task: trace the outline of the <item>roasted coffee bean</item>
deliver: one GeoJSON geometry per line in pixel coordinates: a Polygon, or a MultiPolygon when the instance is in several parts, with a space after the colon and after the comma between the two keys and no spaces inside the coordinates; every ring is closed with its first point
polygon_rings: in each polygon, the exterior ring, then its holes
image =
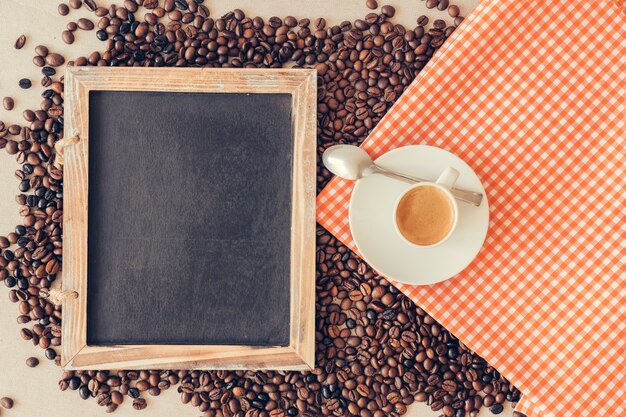
{"type": "Polygon", "coordinates": [[[79,396],[84,400],[88,399],[90,396],[91,395],[90,391],[87,386],[83,385],[79,388],[79,396]]]}
{"type": "Polygon", "coordinates": [[[66,62],[65,61],[64,57],[59,54],[55,53],[50,53],[46,55],[45,60],[46,65],[53,67],[57,67],[62,65],[66,62]]]}
{"type": "Polygon", "coordinates": [[[145,399],[143,398],[137,398],[133,400],[133,408],[136,410],[142,410],[146,408],[147,407],[147,403],[145,399]]]}
{"type": "Polygon", "coordinates": [[[366,3],[366,7],[372,10],[374,10],[378,8],[378,4],[376,0],[367,0],[366,3]]]}
{"type": "Polygon", "coordinates": [[[25,44],[26,40],[26,36],[22,34],[16,40],[14,44],[14,48],[20,50],[18,49],[22,49],[25,44]]]}
{"type": "Polygon", "coordinates": [[[89,11],[94,12],[96,11],[97,7],[95,0],[83,0],[83,2],[85,6],[89,11]]]}
{"type": "Polygon", "coordinates": [[[502,413],[502,412],[504,408],[502,404],[496,404],[489,408],[491,413],[496,415],[502,413]]]}
{"type": "Polygon", "coordinates": [[[1,398],[0,399],[0,406],[1,406],[6,409],[10,409],[13,408],[14,404],[14,402],[11,398],[7,397],[3,397],[1,398]]]}
{"type": "Polygon", "coordinates": [[[26,360],[26,365],[31,368],[37,367],[39,365],[39,361],[38,359],[34,357],[31,357],[26,360]]]}
{"type": "Polygon", "coordinates": [[[76,9],[80,9],[80,8],[82,5],[82,0],[69,0],[69,4],[71,8],[76,9]]]}
{"type": "Polygon", "coordinates": [[[79,377],[75,376],[71,378],[70,378],[68,382],[68,388],[71,390],[78,390],[81,384],[81,380],[79,377]]]}
{"type": "Polygon", "coordinates": [[[451,17],[455,18],[459,16],[460,12],[460,10],[458,6],[454,5],[450,5],[448,8],[448,13],[451,17]]]}
{"type": "Polygon", "coordinates": [[[57,10],[58,12],[61,16],[65,16],[69,14],[70,10],[67,4],[63,3],[61,3],[60,5],[59,3],[57,10]]]}
{"type": "Polygon", "coordinates": [[[19,84],[20,88],[25,89],[29,89],[32,85],[31,79],[23,78],[19,80],[19,84]]]}
{"type": "Polygon", "coordinates": [[[73,44],[75,39],[73,33],[67,30],[62,32],[62,40],[67,44],[73,44]]]}
{"type": "Polygon", "coordinates": [[[445,28],[446,27],[446,23],[444,20],[440,19],[436,19],[433,23],[433,28],[439,30],[441,30],[445,28]]]}
{"type": "Polygon", "coordinates": [[[106,406],[112,403],[111,402],[110,394],[106,393],[102,393],[96,397],[96,401],[98,405],[102,406],[106,406]]]}
{"type": "Polygon", "coordinates": [[[41,85],[44,87],[49,87],[52,83],[53,82],[51,78],[47,76],[43,76],[41,80],[41,85]]]}
{"type": "Polygon", "coordinates": [[[47,348],[49,349],[46,349],[44,353],[45,353],[46,358],[50,360],[54,360],[56,358],[57,354],[55,350],[51,348],[47,348]]]}
{"type": "Polygon", "coordinates": [[[4,97],[3,100],[3,106],[5,110],[10,111],[14,108],[14,99],[11,97],[4,97]]]}
{"type": "Polygon", "coordinates": [[[457,387],[457,383],[453,380],[444,380],[442,384],[441,385],[443,389],[449,392],[453,392],[456,391],[457,387]]]}
{"type": "Polygon", "coordinates": [[[36,54],[42,57],[44,57],[48,55],[49,51],[47,47],[43,45],[37,45],[35,48],[35,50],[36,54]]]}
{"type": "Polygon", "coordinates": [[[387,17],[393,17],[395,14],[395,9],[393,6],[389,5],[384,5],[383,7],[382,5],[381,12],[382,14],[387,17]]]}
{"type": "Polygon", "coordinates": [[[285,411],[282,409],[274,409],[269,412],[269,417],[285,417],[285,411]]]}
{"type": "Polygon", "coordinates": [[[34,56],[32,62],[33,60],[33,64],[39,67],[43,67],[45,64],[45,59],[41,56],[34,56]]]}
{"type": "Polygon", "coordinates": [[[110,391],[111,401],[113,404],[120,405],[122,404],[124,399],[122,394],[118,391],[110,391]]]}
{"type": "Polygon", "coordinates": [[[87,385],[89,391],[95,394],[98,392],[100,385],[100,383],[95,379],[91,379],[87,385]]]}
{"type": "Polygon", "coordinates": [[[78,19],[77,24],[78,28],[82,30],[89,31],[94,29],[94,23],[90,20],[85,18],[82,18],[78,19]]]}

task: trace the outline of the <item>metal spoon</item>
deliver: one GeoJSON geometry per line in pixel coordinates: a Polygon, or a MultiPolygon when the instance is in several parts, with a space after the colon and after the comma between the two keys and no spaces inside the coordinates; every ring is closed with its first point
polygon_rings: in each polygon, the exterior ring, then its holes
{"type": "MultiPolygon", "coordinates": [[[[411,181],[412,182],[424,182],[428,180],[397,172],[376,165],[367,152],[359,147],[351,145],[336,145],[326,149],[322,157],[323,162],[327,169],[339,177],[350,180],[356,180],[376,173],[411,181]]],[[[452,187],[451,192],[457,200],[466,202],[480,207],[483,195],[482,194],[452,187]]]]}

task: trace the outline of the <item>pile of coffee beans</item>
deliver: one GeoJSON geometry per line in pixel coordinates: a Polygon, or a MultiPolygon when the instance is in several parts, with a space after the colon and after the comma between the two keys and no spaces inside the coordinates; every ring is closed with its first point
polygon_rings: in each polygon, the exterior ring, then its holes
{"type": "MultiPolygon", "coordinates": [[[[317,228],[316,369],[310,372],[194,371],[104,371],[64,372],[59,383],[60,390],[76,390],[82,399],[92,398],[111,413],[129,396],[136,411],[146,408],[145,395],[157,396],[164,390],[175,386],[184,402],[198,408],[205,417],[361,416],[366,417],[401,416],[414,401],[424,402],[447,417],[475,416],[483,406],[498,414],[506,401],[517,402],[521,393],[492,368],[325,230],[317,228]]],[[[458,7],[449,5],[448,0],[428,1],[427,6],[447,11],[454,24],[421,16],[413,29],[390,22],[396,10],[388,4],[356,21],[330,25],[322,18],[248,17],[238,8],[220,17],[212,17],[202,0],[125,0],[123,6],[98,7],[94,0],[73,0],[57,8],[63,17],[83,5],[95,14],[97,22],[85,19],[69,23],[63,41],[73,43],[73,31],[97,29],[94,35],[104,42],[103,50],[75,58],[70,64],[81,66],[179,66],[247,68],[314,67],[318,70],[318,153],[337,143],[360,144],[462,20],[458,7]]],[[[24,110],[24,125],[0,123],[0,145],[22,165],[15,173],[21,193],[16,196],[24,222],[6,236],[0,236],[0,278],[9,289],[9,299],[18,306],[22,338],[44,349],[47,359],[60,363],[56,350],[60,344],[62,310],[48,301],[47,295],[61,268],[63,203],[63,176],[55,161],[54,145],[63,135],[63,78],[55,71],[66,59],[41,44],[35,48],[34,64],[41,67],[43,92],[40,110],[24,110]]],[[[318,189],[324,187],[331,174],[318,164],[318,189]]],[[[377,1],[366,1],[371,10],[377,9],[377,1]]]]}

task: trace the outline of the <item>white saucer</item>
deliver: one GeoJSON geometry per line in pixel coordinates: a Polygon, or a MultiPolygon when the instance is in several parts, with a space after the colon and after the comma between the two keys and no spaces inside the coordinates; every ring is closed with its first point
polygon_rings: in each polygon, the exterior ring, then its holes
{"type": "Polygon", "coordinates": [[[484,197],[479,207],[459,201],[459,218],[457,227],[453,234],[444,244],[431,248],[418,248],[403,241],[396,233],[393,222],[393,214],[394,204],[399,196],[411,184],[379,174],[371,175],[357,181],[350,202],[349,218],[351,231],[358,250],[369,264],[380,273],[394,280],[413,285],[427,285],[443,281],[452,277],[467,267],[479,252],[485,239],[489,223],[489,210],[485,191],[479,179],[472,169],[462,160],[453,154],[439,148],[421,145],[398,148],[387,153],[376,160],[377,165],[434,181],[446,167],[454,167],[461,173],[455,187],[482,193],[484,197]]]}

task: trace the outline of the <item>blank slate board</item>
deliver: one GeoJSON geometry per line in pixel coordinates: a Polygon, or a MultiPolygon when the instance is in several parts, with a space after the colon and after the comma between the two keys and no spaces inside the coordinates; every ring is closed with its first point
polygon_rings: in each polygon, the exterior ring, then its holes
{"type": "Polygon", "coordinates": [[[69,65],[65,72],[65,137],[56,144],[55,164],[64,166],[63,266],[62,299],[63,315],[61,362],[64,370],[127,369],[311,370],[315,367],[316,139],[316,71],[312,69],[270,69],[83,67],[69,65]]]}
{"type": "Polygon", "coordinates": [[[218,345],[287,346],[290,338],[290,244],[293,146],[291,94],[238,94],[129,91],[90,91],[89,96],[89,172],[87,344],[92,345],[218,345]]]}

